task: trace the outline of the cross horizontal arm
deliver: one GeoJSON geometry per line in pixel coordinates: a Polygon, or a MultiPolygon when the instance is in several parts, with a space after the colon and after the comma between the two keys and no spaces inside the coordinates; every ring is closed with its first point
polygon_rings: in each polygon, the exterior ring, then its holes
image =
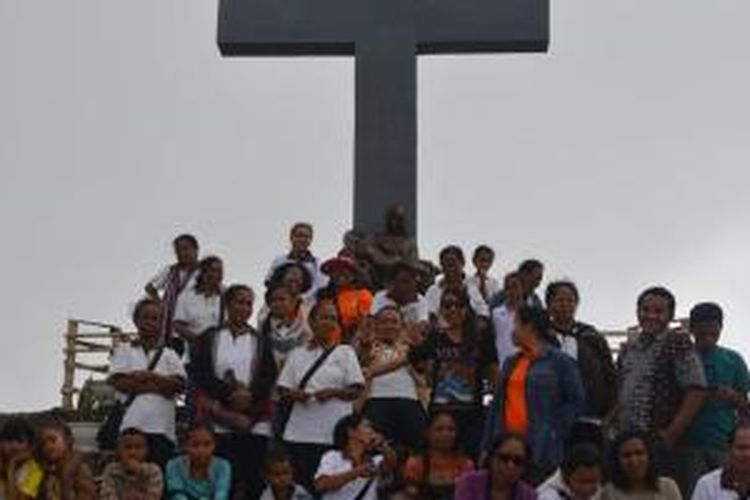
{"type": "Polygon", "coordinates": [[[549,0],[242,0],[220,0],[218,43],[223,55],[305,55],[310,54],[353,55],[356,41],[396,38],[413,41],[421,53],[546,51],[549,37],[549,0]]]}

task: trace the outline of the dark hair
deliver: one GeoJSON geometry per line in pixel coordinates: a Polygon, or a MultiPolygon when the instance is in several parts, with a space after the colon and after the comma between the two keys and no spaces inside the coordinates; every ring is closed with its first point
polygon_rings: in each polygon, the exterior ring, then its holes
{"type": "Polygon", "coordinates": [[[332,305],[336,309],[338,315],[338,308],[336,302],[334,298],[329,296],[325,296],[317,298],[318,299],[308,313],[308,322],[312,322],[317,320],[321,308],[324,303],[328,303],[332,305]]]}
{"type": "Polygon", "coordinates": [[[189,426],[185,432],[185,436],[188,440],[190,436],[193,432],[203,431],[207,432],[214,440],[216,436],[214,426],[209,422],[205,420],[194,420],[189,426]]]}
{"type": "Polygon", "coordinates": [[[160,302],[156,300],[149,297],[147,297],[139,300],[134,307],[132,315],[132,323],[136,324],[140,315],[145,308],[149,306],[154,306],[161,310],[161,306],[160,302]]]}
{"type": "Polygon", "coordinates": [[[730,446],[733,445],[736,439],[739,432],[743,430],[750,430],[750,420],[743,418],[736,424],[731,433],[729,442],[730,446]]]}
{"type": "Polygon", "coordinates": [[[135,437],[133,436],[141,437],[145,440],[146,438],[145,433],[139,429],[134,427],[129,427],[120,431],[118,438],[118,442],[122,441],[125,437],[135,437]]]}
{"type": "Polygon", "coordinates": [[[566,451],[561,467],[562,474],[565,478],[569,478],[578,468],[585,467],[597,467],[601,469],[602,465],[602,460],[601,455],[597,447],[590,443],[580,443],[574,445],[566,451]]]}
{"type": "MultiPolygon", "coordinates": [[[[74,437],[71,429],[66,422],[56,417],[49,417],[42,421],[38,426],[38,434],[41,435],[44,431],[51,430],[55,431],[61,434],[69,451],[73,451],[74,441],[74,437]]],[[[36,456],[42,457],[43,462],[47,460],[43,452],[43,445],[40,438],[37,442],[37,449],[36,456]]]]}
{"type": "Polygon", "coordinates": [[[532,272],[537,269],[544,269],[544,264],[540,260],[534,259],[527,259],[520,263],[517,271],[524,274],[528,274],[532,272]]]}
{"type": "Polygon", "coordinates": [[[353,413],[340,419],[335,426],[333,436],[333,447],[338,450],[344,450],[348,444],[349,438],[349,432],[358,427],[364,419],[364,416],[360,413],[353,413]]]}
{"type": "Polygon", "coordinates": [[[175,246],[181,242],[186,242],[198,250],[199,246],[197,238],[191,234],[185,233],[181,234],[174,238],[173,242],[173,246],[175,246]]]}
{"type": "Polygon", "coordinates": [[[311,233],[314,232],[312,223],[300,221],[293,224],[290,230],[290,235],[292,234],[299,229],[302,228],[308,229],[311,233]]]}
{"type": "Polygon", "coordinates": [[[549,283],[545,292],[545,303],[548,309],[558,292],[566,288],[574,295],[576,302],[579,302],[580,298],[578,289],[574,282],[567,280],[560,280],[549,283]]]}
{"type": "MultiPolygon", "coordinates": [[[[425,431],[428,431],[430,430],[437,420],[441,417],[448,417],[454,424],[458,431],[458,425],[454,413],[448,410],[442,410],[438,409],[429,413],[427,421],[425,427],[425,431]]],[[[454,444],[453,451],[458,451],[460,447],[458,440],[458,434],[456,437],[456,441],[454,444]]],[[[427,441],[425,438],[425,451],[427,448],[427,441]]],[[[426,438],[426,432],[425,433],[426,438]]]]}
{"type": "Polygon", "coordinates": [[[508,282],[509,280],[513,279],[521,281],[521,277],[519,272],[517,271],[513,271],[508,273],[504,276],[503,281],[504,284],[508,282]]]}
{"type": "Polygon", "coordinates": [[[247,285],[243,284],[232,284],[224,293],[224,304],[226,309],[230,305],[239,293],[243,292],[249,292],[254,302],[255,297],[252,288],[247,285]]]}
{"type": "Polygon", "coordinates": [[[0,441],[18,441],[33,444],[35,440],[35,432],[33,427],[27,419],[20,417],[13,417],[4,424],[0,433],[0,441]]]}
{"type": "Polygon", "coordinates": [[[474,354],[482,343],[480,336],[488,333],[481,331],[476,328],[476,314],[474,310],[471,306],[470,299],[466,290],[447,289],[443,291],[440,302],[441,310],[447,297],[452,296],[460,303],[465,312],[464,322],[462,328],[462,349],[465,355],[475,356],[474,354]]]}
{"type": "Polygon", "coordinates": [[[723,313],[722,309],[718,304],[711,302],[704,302],[696,305],[691,309],[689,322],[691,326],[698,324],[716,321],[719,325],[723,325],[723,313]]]}
{"type": "Polygon", "coordinates": [[[410,263],[406,261],[400,260],[391,266],[390,271],[388,276],[391,281],[395,279],[400,273],[406,273],[416,280],[418,277],[419,273],[414,264],[410,263]]]}
{"type": "Polygon", "coordinates": [[[270,305],[273,296],[277,291],[282,290],[291,296],[291,292],[285,284],[281,283],[269,283],[267,287],[266,291],[264,295],[265,304],[270,305]]]}
{"type": "Polygon", "coordinates": [[[266,454],[264,462],[264,470],[267,474],[269,472],[270,468],[273,464],[282,463],[291,463],[291,456],[284,448],[280,447],[274,447],[269,450],[266,454]]]}
{"type": "Polygon", "coordinates": [[[648,296],[655,296],[661,298],[667,301],[670,314],[670,320],[674,318],[676,307],[676,300],[674,294],[666,288],[661,286],[654,286],[646,289],[639,294],[637,301],[637,307],[639,308],[648,296]]]}
{"type": "Polygon", "coordinates": [[[459,260],[461,264],[465,264],[465,259],[463,251],[459,246],[455,245],[449,245],[443,248],[442,248],[439,254],[439,260],[441,263],[443,259],[451,255],[455,256],[459,260]]]}
{"type": "Polygon", "coordinates": [[[488,458],[488,468],[489,468],[493,457],[496,452],[500,448],[506,443],[510,441],[517,441],[523,445],[526,456],[527,462],[532,459],[532,451],[531,447],[526,439],[523,435],[515,433],[504,432],[496,436],[491,443],[487,456],[488,458]]]}
{"type": "Polygon", "coordinates": [[[659,475],[654,448],[652,442],[645,433],[636,430],[632,430],[621,433],[617,436],[609,451],[609,473],[611,481],[618,489],[626,492],[630,490],[629,480],[625,475],[622,469],[620,461],[620,448],[628,441],[635,439],[639,440],[643,443],[646,450],[648,465],[645,482],[649,489],[654,491],[658,491],[658,479],[659,475]]]}
{"type": "Polygon", "coordinates": [[[313,278],[309,270],[303,265],[297,262],[286,262],[275,269],[272,273],[270,279],[266,282],[267,286],[276,283],[281,283],[287,271],[292,268],[298,268],[302,273],[302,279],[301,294],[309,291],[313,284],[313,278]]]}
{"type": "Polygon", "coordinates": [[[550,323],[549,322],[549,318],[547,312],[543,309],[536,307],[524,305],[517,312],[517,318],[522,323],[531,325],[536,332],[538,336],[544,339],[547,338],[550,323]]]}
{"type": "Polygon", "coordinates": [[[490,254],[490,255],[494,260],[495,254],[495,253],[493,249],[489,246],[485,244],[479,244],[475,249],[473,253],[473,259],[475,259],[480,255],[478,254],[485,253],[490,254]]]}
{"type": "Polygon", "coordinates": [[[213,256],[208,256],[200,260],[199,265],[199,271],[195,281],[195,286],[193,287],[197,290],[204,286],[204,275],[212,265],[216,264],[223,265],[223,262],[221,258],[211,255],[213,256]]]}

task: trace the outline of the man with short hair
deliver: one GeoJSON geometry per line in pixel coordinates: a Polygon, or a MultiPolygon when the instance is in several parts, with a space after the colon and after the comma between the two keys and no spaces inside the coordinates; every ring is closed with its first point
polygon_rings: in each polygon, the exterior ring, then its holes
{"type": "Polygon", "coordinates": [[[685,432],[701,408],[705,396],[706,380],[702,365],[686,332],[669,329],[675,313],[675,298],[670,291],[662,287],[651,287],[641,293],[637,302],[638,321],[641,329],[638,335],[623,345],[618,360],[618,419],[620,431],[637,429],[651,436],[658,444],[659,463],[663,472],[674,477],[685,496],[690,480],[678,464],[685,432]]]}
{"type": "Polygon", "coordinates": [[[723,311],[718,304],[708,302],[697,304],[690,312],[690,331],[694,338],[696,350],[701,361],[707,378],[708,392],[704,405],[687,432],[686,439],[691,451],[686,455],[693,482],[702,475],[722,465],[730,442],[732,432],[738,421],[750,411],[747,394],[750,389],[750,377],[746,363],[739,353],[718,344],[723,325],[723,311]]]}
{"type": "Polygon", "coordinates": [[[567,451],[559,470],[539,487],[537,491],[539,500],[598,500],[600,497],[602,480],[603,476],[601,455],[597,447],[589,443],[575,444],[567,451]]]}

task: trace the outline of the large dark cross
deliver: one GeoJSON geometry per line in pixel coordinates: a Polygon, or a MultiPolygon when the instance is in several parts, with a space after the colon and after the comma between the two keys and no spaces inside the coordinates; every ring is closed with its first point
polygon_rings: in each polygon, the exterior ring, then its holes
{"type": "Polygon", "coordinates": [[[547,50],[549,35],[549,0],[220,0],[218,42],[222,55],[229,56],[355,55],[356,79],[354,226],[368,232],[381,228],[385,208],[397,202],[406,208],[408,231],[416,236],[417,178],[417,54],[446,54],[490,52],[542,52],[547,50]]]}

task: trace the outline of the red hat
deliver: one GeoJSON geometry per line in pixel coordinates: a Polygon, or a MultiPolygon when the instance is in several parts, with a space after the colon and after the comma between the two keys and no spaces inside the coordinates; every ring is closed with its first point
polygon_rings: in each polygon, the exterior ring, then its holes
{"type": "Polygon", "coordinates": [[[347,256],[338,256],[328,260],[322,264],[321,269],[323,273],[330,276],[332,274],[342,270],[348,270],[355,274],[358,274],[358,269],[354,260],[347,256]]]}

